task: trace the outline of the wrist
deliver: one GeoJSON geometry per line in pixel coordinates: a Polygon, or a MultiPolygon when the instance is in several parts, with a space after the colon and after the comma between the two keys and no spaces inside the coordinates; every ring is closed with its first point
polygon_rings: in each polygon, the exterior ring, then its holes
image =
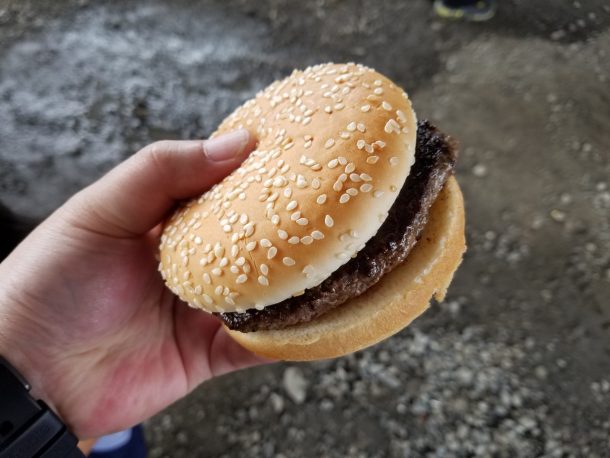
{"type": "MultiPolygon", "coordinates": [[[[26,320],[18,311],[22,307],[12,306],[17,302],[0,293],[0,331],[0,355],[30,384],[32,395],[37,399],[42,399],[52,410],[57,411],[53,398],[48,389],[44,372],[45,360],[48,361],[48,357],[44,355],[38,358],[33,348],[36,344],[36,337],[28,335],[27,328],[35,326],[28,325],[26,320]]],[[[0,285],[0,291],[7,292],[4,287],[0,285]]]]}

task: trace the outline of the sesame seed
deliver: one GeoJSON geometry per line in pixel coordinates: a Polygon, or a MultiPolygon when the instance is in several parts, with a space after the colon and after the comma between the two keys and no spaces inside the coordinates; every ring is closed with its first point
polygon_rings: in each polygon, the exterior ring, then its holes
{"type": "Polygon", "coordinates": [[[325,218],[325,225],[328,227],[333,227],[334,223],[334,222],[333,218],[329,215],[326,215],[325,218]]]}
{"type": "Polygon", "coordinates": [[[219,262],[219,266],[222,267],[224,267],[228,265],[228,259],[225,257],[223,257],[219,262]]]}
{"type": "Polygon", "coordinates": [[[389,158],[389,162],[391,166],[395,166],[398,165],[399,161],[398,157],[394,157],[396,156],[389,158]]]}
{"type": "Polygon", "coordinates": [[[254,223],[250,222],[251,223],[248,223],[244,226],[245,234],[246,237],[250,237],[254,232],[254,223]]]}
{"type": "Polygon", "coordinates": [[[222,270],[219,268],[217,267],[212,270],[212,274],[216,276],[221,276],[222,274],[222,270]]]}
{"type": "Polygon", "coordinates": [[[305,178],[302,175],[298,175],[297,179],[297,183],[296,183],[298,188],[303,188],[307,186],[307,182],[305,178]]]}
{"type": "Polygon", "coordinates": [[[375,155],[373,155],[368,157],[367,156],[366,162],[371,165],[377,163],[378,159],[379,161],[379,156],[375,155]]]}
{"type": "MultiPolygon", "coordinates": [[[[269,282],[267,277],[263,275],[260,275],[258,278],[259,285],[260,284],[264,286],[268,286],[269,284],[269,282]]],[[[262,306],[261,309],[262,311],[262,306]]]]}
{"type": "Polygon", "coordinates": [[[235,261],[235,264],[238,266],[243,266],[245,263],[245,258],[242,256],[235,261]]]}
{"type": "Polygon", "coordinates": [[[211,244],[209,242],[205,247],[203,251],[206,254],[210,252],[212,248],[211,244]]]}
{"type": "Polygon", "coordinates": [[[355,164],[352,162],[350,162],[345,168],[345,173],[348,174],[354,171],[355,169],[355,164]]]}
{"type": "Polygon", "coordinates": [[[289,244],[298,244],[300,240],[299,237],[295,236],[293,236],[289,238],[288,241],[289,244]]]}
{"type": "Polygon", "coordinates": [[[367,182],[372,181],[372,180],[371,176],[365,173],[361,173],[360,176],[363,180],[367,182]]]}
{"type": "Polygon", "coordinates": [[[230,271],[234,274],[235,274],[239,273],[239,270],[237,266],[233,265],[231,266],[230,267],[230,271]]]}
{"type": "Polygon", "coordinates": [[[239,251],[239,247],[236,245],[232,245],[231,250],[231,255],[232,257],[236,257],[239,251]]]}
{"type": "Polygon", "coordinates": [[[303,226],[307,225],[309,221],[308,220],[307,218],[302,218],[304,217],[297,219],[296,222],[299,225],[303,226]]]}
{"type": "Polygon", "coordinates": [[[340,192],[342,189],[343,185],[341,181],[339,180],[337,180],[333,185],[333,190],[337,192],[340,192]]]}
{"type": "Polygon", "coordinates": [[[202,296],[204,301],[206,304],[211,305],[213,304],[213,300],[209,295],[204,293],[202,296]]]}
{"type": "Polygon", "coordinates": [[[220,285],[216,286],[216,287],[214,291],[216,295],[222,295],[223,291],[223,287],[220,285]]]}
{"type": "Polygon", "coordinates": [[[367,192],[371,191],[372,187],[372,185],[368,183],[365,183],[360,186],[360,191],[363,192],[367,192]]]}
{"type": "Polygon", "coordinates": [[[290,198],[292,194],[292,191],[290,187],[288,187],[284,189],[283,193],[286,198],[290,198]]]}
{"type": "Polygon", "coordinates": [[[296,264],[296,262],[293,258],[289,257],[284,257],[282,261],[284,265],[288,266],[292,266],[296,264]]]}
{"type": "Polygon", "coordinates": [[[248,278],[247,275],[243,274],[240,275],[235,279],[236,283],[241,284],[246,282],[248,278]]]}
{"type": "Polygon", "coordinates": [[[387,133],[398,132],[400,132],[400,127],[397,122],[393,119],[389,119],[385,125],[383,130],[387,133]]]}
{"type": "Polygon", "coordinates": [[[358,190],[354,188],[348,188],[346,191],[347,194],[351,196],[356,196],[358,194],[358,190]]]}
{"type": "Polygon", "coordinates": [[[232,231],[230,230],[232,229],[230,225],[227,224],[223,226],[223,231],[227,233],[232,231]]]}
{"type": "Polygon", "coordinates": [[[355,230],[351,229],[353,230],[350,230],[350,236],[353,238],[357,238],[359,237],[359,233],[355,230]]]}
{"type": "Polygon", "coordinates": [[[264,275],[268,275],[269,271],[268,266],[265,264],[261,264],[260,266],[260,270],[264,275]]]}
{"type": "Polygon", "coordinates": [[[404,113],[400,110],[396,110],[396,114],[400,122],[405,123],[407,119],[404,113]]]}
{"type": "Polygon", "coordinates": [[[346,203],[350,200],[350,196],[349,195],[344,193],[344,194],[341,195],[339,201],[342,204],[346,203]]]}
{"type": "Polygon", "coordinates": [[[312,265],[308,264],[302,270],[303,273],[308,274],[312,274],[315,272],[315,268],[312,265]]]}
{"type": "Polygon", "coordinates": [[[196,236],[194,240],[194,241],[197,245],[201,245],[203,243],[201,237],[197,236],[196,236]]]}
{"type": "Polygon", "coordinates": [[[391,111],[392,109],[392,108],[391,104],[386,101],[383,101],[382,104],[382,108],[386,110],[387,111],[391,111]]]}
{"type": "Polygon", "coordinates": [[[338,159],[340,165],[346,165],[347,163],[347,159],[345,157],[341,156],[340,156],[336,159],[338,159]]]}
{"type": "Polygon", "coordinates": [[[383,149],[386,145],[386,143],[384,141],[378,140],[374,142],[373,145],[379,147],[381,149],[383,149]]]}
{"type": "Polygon", "coordinates": [[[255,241],[251,241],[246,244],[246,250],[250,252],[251,251],[253,251],[256,247],[257,242],[255,241]]]}
{"type": "Polygon", "coordinates": [[[309,149],[312,145],[312,140],[308,140],[310,141],[306,141],[304,145],[304,148],[309,149]]]}
{"type": "Polygon", "coordinates": [[[208,264],[207,259],[208,258],[201,258],[199,261],[199,265],[202,266],[204,266],[208,264]]]}
{"type": "Polygon", "coordinates": [[[242,268],[243,272],[247,274],[250,273],[251,269],[249,263],[246,262],[242,268]]]}
{"type": "Polygon", "coordinates": [[[332,169],[333,168],[337,167],[338,163],[338,161],[337,159],[333,159],[328,162],[327,166],[332,169]]]}
{"type": "Polygon", "coordinates": [[[316,202],[321,205],[322,204],[324,204],[326,202],[327,198],[326,194],[322,194],[317,197],[316,202]]]}
{"type": "MultiPolygon", "coordinates": [[[[312,184],[312,188],[316,190],[320,188],[321,184],[319,179],[318,178],[314,178],[312,181],[311,186],[312,184]]],[[[320,169],[316,169],[314,170],[318,170],[320,169]]],[[[320,168],[321,170],[321,165],[320,168]]]]}
{"type": "Polygon", "coordinates": [[[373,94],[380,95],[384,93],[384,92],[382,88],[380,87],[376,87],[378,88],[375,88],[373,92],[375,93],[373,94]]]}
{"type": "Polygon", "coordinates": [[[277,248],[273,246],[268,250],[267,254],[267,258],[269,259],[272,259],[277,253],[277,248]]]}
{"type": "Polygon", "coordinates": [[[364,148],[366,144],[365,140],[361,139],[359,139],[356,144],[357,148],[360,150],[364,149],[364,148]]]}
{"type": "Polygon", "coordinates": [[[271,219],[272,224],[277,225],[280,223],[280,219],[279,215],[276,214],[272,216],[271,219]]]}
{"type": "Polygon", "coordinates": [[[361,107],[361,111],[366,113],[367,112],[369,111],[371,107],[369,106],[371,105],[367,104],[361,107]]]}
{"type": "Polygon", "coordinates": [[[225,302],[231,305],[235,305],[235,301],[229,296],[228,296],[224,298],[225,302]]]}
{"type": "Polygon", "coordinates": [[[301,212],[299,211],[295,211],[297,212],[292,213],[290,218],[291,218],[292,221],[295,221],[301,217],[301,212]]]}
{"type": "Polygon", "coordinates": [[[272,246],[272,244],[268,239],[264,238],[260,240],[260,245],[265,248],[268,248],[272,246]]]}
{"type": "Polygon", "coordinates": [[[334,110],[338,111],[342,110],[345,106],[343,103],[338,103],[334,105],[334,110]]]}
{"type": "Polygon", "coordinates": [[[285,230],[279,229],[277,232],[280,239],[285,240],[288,238],[288,234],[285,230]]]}
{"type": "Polygon", "coordinates": [[[208,273],[204,273],[203,276],[204,282],[207,284],[211,284],[211,278],[209,274],[208,273]]]}
{"type": "Polygon", "coordinates": [[[355,173],[351,173],[349,177],[350,177],[350,180],[354,182],[358,182],[362,181],[362,180],[359,175],[355,173]]]}
{"type": "Polygon", "coordinates": [[[332,113],[332,109],[331,106],[328,105],[324,107],[324,111],[329,114],[332,113]]]}
{"type": "Polygon", "coordinates": [[[378,79],[376,80],[375,80],[373,84],[374,84],[374,86],[378,87],[382,85],[382,81],[378,79]]]}
{"type": "Polygon", "coordinates": [[[373,196],[374,198],[378,198],[382,196],[383,195],[383,191],[376,190],[378,191],[374,191],[373,196]]]}
{"type": "Polygon", "coordinates": [[[357,127],[355,122],[350,122],[347,126],[347,130],[350,132],[354,132],[355,131],[357,127]]]}
{"type": "Polygon", "coordinates": [[[343,131],[341,132],[340,133],[340,137],[343,139],[349,139],[351,136],[349,132],[343,131]]]}
{"type": "Polygon", "coordinates": [[[320,240],[324,238],[324,234],[320,231],[318,230],[314,230],[311,234],[312,238],[316,240],[320,240]]]}
{"type": "Polygon", "coordinates": [[[365,145],[365,151],[369,154],[373,153],[374,151],[373,145],[369,144],[365,145]]]}
{"type": "Polygon", "coordinates": [[[295,200],[291,200],[286,206],[286,210],[290,211],[296,208],[298,204],[299,203],[295,200]]]}
{"type": "Polygon", "coordinates": [[[302,123],[303,125],[307,125],[311,122],[312,118],[310,117],[304,117],[302,123]]]}
{"type": "Polygon", "coordinates": [[[308,235],[306,236],[301,237],[300,242],[305,245],[309,245],[313,242],[314,238],[308,235]]]}
{"type": "Polygon", "coordinates": [[[332,138],[330,138],[325,142],[324,147],[327,149],[331,148],[335,143],[335,140],[332,138]]]}
{"type": "Polygon", "coordinates": [[[222,257],[224,253],[224,247],[223,247],[219,244],[217,244],[214,248],[214,253],[216,257],[222,257]]]}
{"type": "Polygon", "coordinates": [[[396,192],[397,191],[397,187],[395,185],[391,185],[390,187],[390,191],[392,192],[396,192]]]}

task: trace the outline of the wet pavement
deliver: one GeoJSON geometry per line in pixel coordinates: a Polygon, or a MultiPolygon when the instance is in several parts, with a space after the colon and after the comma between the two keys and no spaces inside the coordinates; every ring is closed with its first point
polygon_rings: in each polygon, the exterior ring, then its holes
{"type": "Polygon", "coordinates": [[[430,1],[209,1],[41,2],[0,0],[0,200],[21,214],[41,218],[79,189],[145,144],[161,138],[206,137],[226,114],[261,88],[295,68],[323,61],[359,61],[386,74],[408,90],[420,119],[428,118],[460,141],[462,153],[457,173],[467,204],[469,250],[444,303],[437,304],[405,331],[376,347],[339,360],[309,364],[278,364],[214,379],[146,424],[153,457],[232,456],[417,456],[610,456],[610,108],[610,6],[604,1],[503,1],[495,19],[483,24],[448,23],[433,17],[430,1]]]}

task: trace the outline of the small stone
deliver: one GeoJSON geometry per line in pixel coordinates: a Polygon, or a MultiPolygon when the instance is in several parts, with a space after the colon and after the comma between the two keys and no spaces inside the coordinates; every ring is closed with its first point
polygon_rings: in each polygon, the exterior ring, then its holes
{"type": "Polygon", "coordinates": [[[284,398],[280,395],[276,393],[271,393],[270,397],[269,395],[269,400],[275,413],[281,413],[284,409],[284,398]]]}
{"type": "Polygon", "coordinates": [[[290,398],[297,404],[301,404],[305,401],[306,397],[307,382],[302,372],[299,368],[293,366],[288,368],[284,371],[283,378],[283,386],[290,398]]]}
{"type": "Polygon", "coordinates": [[[485,165],[481,164],[477,164],[473,167],[472,171],[473,175],[480,178],[486,176],[487,174],[487,168],[485,165]]]}
{"type": "Polygon", "coordinates": [[[551,209],[550,215],[553,220],[557,222],[564,222],[566,218],[566,213],[562,211],[557,209],[553,209],[552,211],[551,209]]]}

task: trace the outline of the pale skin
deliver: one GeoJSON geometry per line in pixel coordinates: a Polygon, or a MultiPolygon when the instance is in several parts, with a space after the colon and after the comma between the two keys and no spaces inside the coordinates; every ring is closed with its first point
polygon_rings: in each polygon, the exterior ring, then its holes
{"type": "Polygon", "coordinates": [[[0,266],[0,351],[29,381],[33,388],[33,395],[46,401],[80,438],[95,437],[125,428],[144,420],[183,396],[211,377],[264,362],[234,342],[211,315],[188,307],[166,288],[157,270],[156,254],[162,222],[180,200],[201,194],[239,165],[254,146],[254,139],[244,130],[208,141],[165,141],[150,145],[71,198],[28,236],[0,266]]]}

